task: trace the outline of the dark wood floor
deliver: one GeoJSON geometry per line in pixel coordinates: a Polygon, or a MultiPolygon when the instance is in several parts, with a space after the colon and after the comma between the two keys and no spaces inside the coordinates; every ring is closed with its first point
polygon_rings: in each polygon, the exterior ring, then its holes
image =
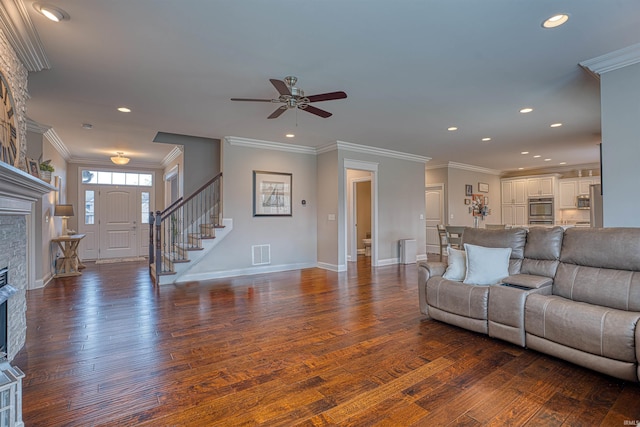
{"type": "Polygon", "coordinates": [[[418,311],[416,265],[372,268],[361,262],[344,274],[315,269],[153,288],[144,263],[90,264],[81,277],[56,280],[43,289],[27,292],[27,343],[13,362],[25,371],[23,409],[26,426],[135,426],[294,425],[460,425],[623,426],[640,419],[640,388],[541,354],[425,318],[418,311]]]}

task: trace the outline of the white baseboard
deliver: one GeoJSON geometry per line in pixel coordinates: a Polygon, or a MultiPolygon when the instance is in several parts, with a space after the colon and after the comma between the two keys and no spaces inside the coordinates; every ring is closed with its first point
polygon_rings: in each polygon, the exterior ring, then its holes
{"type": "Polygon", "coordinates": [[[232,277],[270,273],[293,270],[296,270],[316,267],[316,263],[297,263],[293,264],[273,265],[236,269],[230,270],[206,272],[202,273],[186,274],[181,277],[179,283],[194,281],[200,281],[232,277]]]}
{"type": "Polygon", "coordinates": [[[394,265],[399,263],[399,258],[391,258],[387,259],[382,259],[378,260],[378,266],[383,266],[394,265]]]}
{"type": "Polygon", "coordinates": [[[427,260],[427,254],[419,254],[418,256],[417,254],[416,260],[419,261],[427,260]]]}
{"type": "Polygon", "coordinates": [[[347,271],[347,266],[345,265],[338,265],[321,262],[316,263],[316,267],[327,270],[337,272],[342,272],[347,271]]]}

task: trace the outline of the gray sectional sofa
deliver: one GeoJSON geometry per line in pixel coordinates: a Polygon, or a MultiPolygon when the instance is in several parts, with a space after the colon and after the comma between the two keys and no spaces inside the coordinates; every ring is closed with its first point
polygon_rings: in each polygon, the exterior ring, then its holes
{"type": "MultiPolygon", "coordinates": [[[[463,243],[467,249],[467,268],[478,263],[478,257],[490,248],[506,248],[497,263],[508,263],[508,272],[493,283],[477,284],[469,276],[476,271],[467,270],[465,280],[450,280],[442,277],[447,269],[447,263],[418,262],[420,310],[431,318],[533,349],[621,379],[638,382],[640,375],[640,324],[640,228],[552,228],[534,227],[528,230],[522,228],[501,230],[466,228],[463,235],[463,243]]],[[[494,267],[485,262],[487,270],[494,267]]]]}

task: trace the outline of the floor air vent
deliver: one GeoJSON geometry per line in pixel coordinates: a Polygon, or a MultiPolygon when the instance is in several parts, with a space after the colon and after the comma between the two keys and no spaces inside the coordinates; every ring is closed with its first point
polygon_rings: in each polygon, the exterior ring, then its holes
{"type": "Polygon", "coordinates": [[[252,265],[265,265],[270,264],[270,247],[269,243],[264,245],[252,245],[252,265]]]}

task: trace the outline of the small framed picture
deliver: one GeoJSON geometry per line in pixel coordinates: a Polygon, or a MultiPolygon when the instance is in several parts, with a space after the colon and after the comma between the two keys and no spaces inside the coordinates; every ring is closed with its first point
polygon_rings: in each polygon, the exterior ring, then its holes
{"type": "Polygon", "coordinates": [[[465,187],[465,196],[472,196],[473,192],[473,188],[472,185],[468,184],[466,184],[465,187]]]}
{"type": "Polygon", "coordinates": [[[32,159],[27,159],[27,165],[28,171],[31,175],[35,177],[40,178],[39,165],[37,161],[32,159]]]}
{"type": "Polygon", "coordinates": [[[292,207],[291,203],[292,191],[292,173],[286,173],[259,171],[253,171],[253,216],[292,216],[292,207]]]}
{"type": "Polygon", "coordinates": [[[486,196],[484,198],[484,204],[487,205],[489,204],[489,198],[490,197],[486,196]]]}
{"type": "Polygon", "coordinates": [[[471,199],[467,198],[464,199],[464,204],[466,205],[470,205],[471,203],[471,199]]]}
{"type": "Polygon", "coordinates": [[[478,190],[479,192],[488,193],[489,191],[489,184],[480,182],[478,184],[478,190]]]}

